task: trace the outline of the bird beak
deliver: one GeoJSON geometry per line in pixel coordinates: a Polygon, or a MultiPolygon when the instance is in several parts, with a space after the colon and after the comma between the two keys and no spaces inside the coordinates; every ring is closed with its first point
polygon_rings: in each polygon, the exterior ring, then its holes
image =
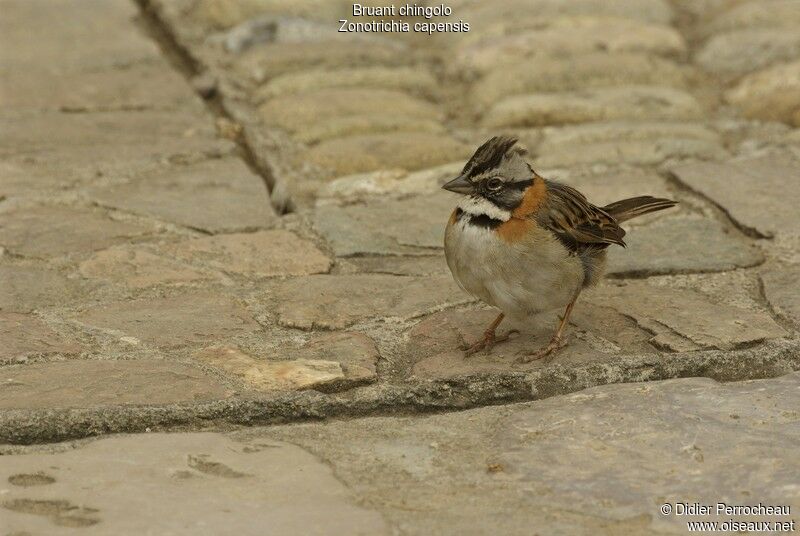
{"type": "Polygon", "coordinates": [[[473,191],[473,186],[466,175],[462,175],[442,185],[442,188],[449,191],[461,194],[471,194],[473,191]]]}

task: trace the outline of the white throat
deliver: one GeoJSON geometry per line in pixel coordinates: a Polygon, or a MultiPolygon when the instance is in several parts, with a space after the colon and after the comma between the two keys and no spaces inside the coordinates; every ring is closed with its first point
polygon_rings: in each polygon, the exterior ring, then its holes
{"type": "Polygon", "coordinates": [[[511,218],[511,212],[498,207],[489,201],[481,197],[469,196],[464,196],[459,202],[457,206],[463,211],[471,215],[478,216],[484,215],[496,220],[507,221],[511,218]]]}

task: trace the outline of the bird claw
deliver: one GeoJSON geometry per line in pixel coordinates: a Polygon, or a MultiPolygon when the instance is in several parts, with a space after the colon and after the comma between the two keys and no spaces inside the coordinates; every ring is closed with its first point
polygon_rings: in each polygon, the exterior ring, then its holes
{"type": "Polygon", "coordinates": [[[524,353],[517,360],[518,363],[526,363],[543,358],[545,363],[546,363],[552,360],[556,352],[569,344],[565,339],[558,337],[551,339],[547,346],[537,351],[524,353]]]}
{"type": "Polygon", "coordinates": [[[513,329],[501,336],[496,336],[494,332],[485,332],[483,339],[482,339],[470,346],[465,343],[460,346],[460,349],[464,351],[464,357],[469,357],[483,350],[484,350],[485,355],[489,355],[493,347],[496,343],[503,342],[509,339],[511,334],[518,334],[519,330],[513,329]]]}

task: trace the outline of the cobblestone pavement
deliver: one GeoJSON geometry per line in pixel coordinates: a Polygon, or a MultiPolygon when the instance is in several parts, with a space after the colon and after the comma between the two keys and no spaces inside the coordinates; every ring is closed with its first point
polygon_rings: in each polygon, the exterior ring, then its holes
{"type": "Polygon", "coordinates": [[[800,462],[796,454],[799,439],[800,372],[778,378],[720,384],[704,377],[644,383],[607,385],[533,402],[495,406],[424,416],[386,416],[301,424],[246,428],[233,432],[125,434],[56,444],[0,448],[0,534],[97,535],[340,535],[517,535],[612,536],[687,534],[687,521],[796,521],[800,502],[800,462]],[[690,503],[715,506],[719,500],[729,505],[761,504],[791,508],[789,516],[661,515],[661,504],[690,503]]]}
{"type": "Polygon", "coordinates": [[[0,534],[226,534],[343,534],[684,534],[686,519],[659,515],[658,505],[684,501],[776,504],[799,510],[798,417],[800,230],[800,4],[794,0],[510,0],[503,3],[451,0],[452,19],[470,22],[469,34],[364,34],[336,32],[351,3],[333,0],[0,0],[0,501],[0,534]],[[441,232],[455,199],[439,188],[487,136],[518,135],[539,173],[576,185],[598,204],[643,193],[676,198],[680,207],[632,222],[627,249],[612,252],[608,281],[581,299],[573,316],[569,346],[551,363],[514,364],[515,353],[547,339],[555,319],[547,317],[487,356],[463,357],[457,346],[476,337],[494,314],[459,291],[443,263],[441,232]],[[150,432],[89,439],[112,432],[150,432]]]}
{"type": "Polygon", "coordinates": [[[351,12],[343,1],[219,0],[2,0],[0,67],[3,85],[0,101],[0,364],[0,440],[11,443],[56,441],[112,432],[134,432],[470,407],[500,402],[537,400],[602,384],[696,376],[728,381],[779,376],[800,368],[798,279],[800,230],[795,208],[800,197],[800,14],[797,1],[680,0],[580,1],[524,0],[495,3],[453,0],[453,17],[471,22],[469,34],[340,34],[334,21],[351,12]],[[610,278],[576,307],[569,345],[553,363],[514,364],[515,352],[542,343],[556,319],[548,317],[490,355],[464,359],[457,346],[476,337],[493,313],[458,290],[443,261],[440,237],[455,198],[440,189],[481,141],[498,132],[519,136],[539,173],[574,184],[598,204],[645,193],[679,199],[679,208],[632,222],[628,249],[612,252],[610,278]]]}

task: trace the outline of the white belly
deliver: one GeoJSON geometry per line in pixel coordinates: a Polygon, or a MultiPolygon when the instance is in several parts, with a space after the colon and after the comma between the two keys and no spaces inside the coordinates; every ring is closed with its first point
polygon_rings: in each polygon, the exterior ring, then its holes
{"type": "Polygon", "coordinates": [[[496,307],[510,317],[521,320],[537,313],[566,306],[583,283],[584,273],[580,260],[575,256],[570,256],[565,248],[548,232],[542,229],[535,230],[525,239],[513,244],[506,243],[492,230],[466,223],[466,217],[448,227],[445,236],[445,252],[448,265],[455,279],[464,290],[486,303],[496,307]]]}

